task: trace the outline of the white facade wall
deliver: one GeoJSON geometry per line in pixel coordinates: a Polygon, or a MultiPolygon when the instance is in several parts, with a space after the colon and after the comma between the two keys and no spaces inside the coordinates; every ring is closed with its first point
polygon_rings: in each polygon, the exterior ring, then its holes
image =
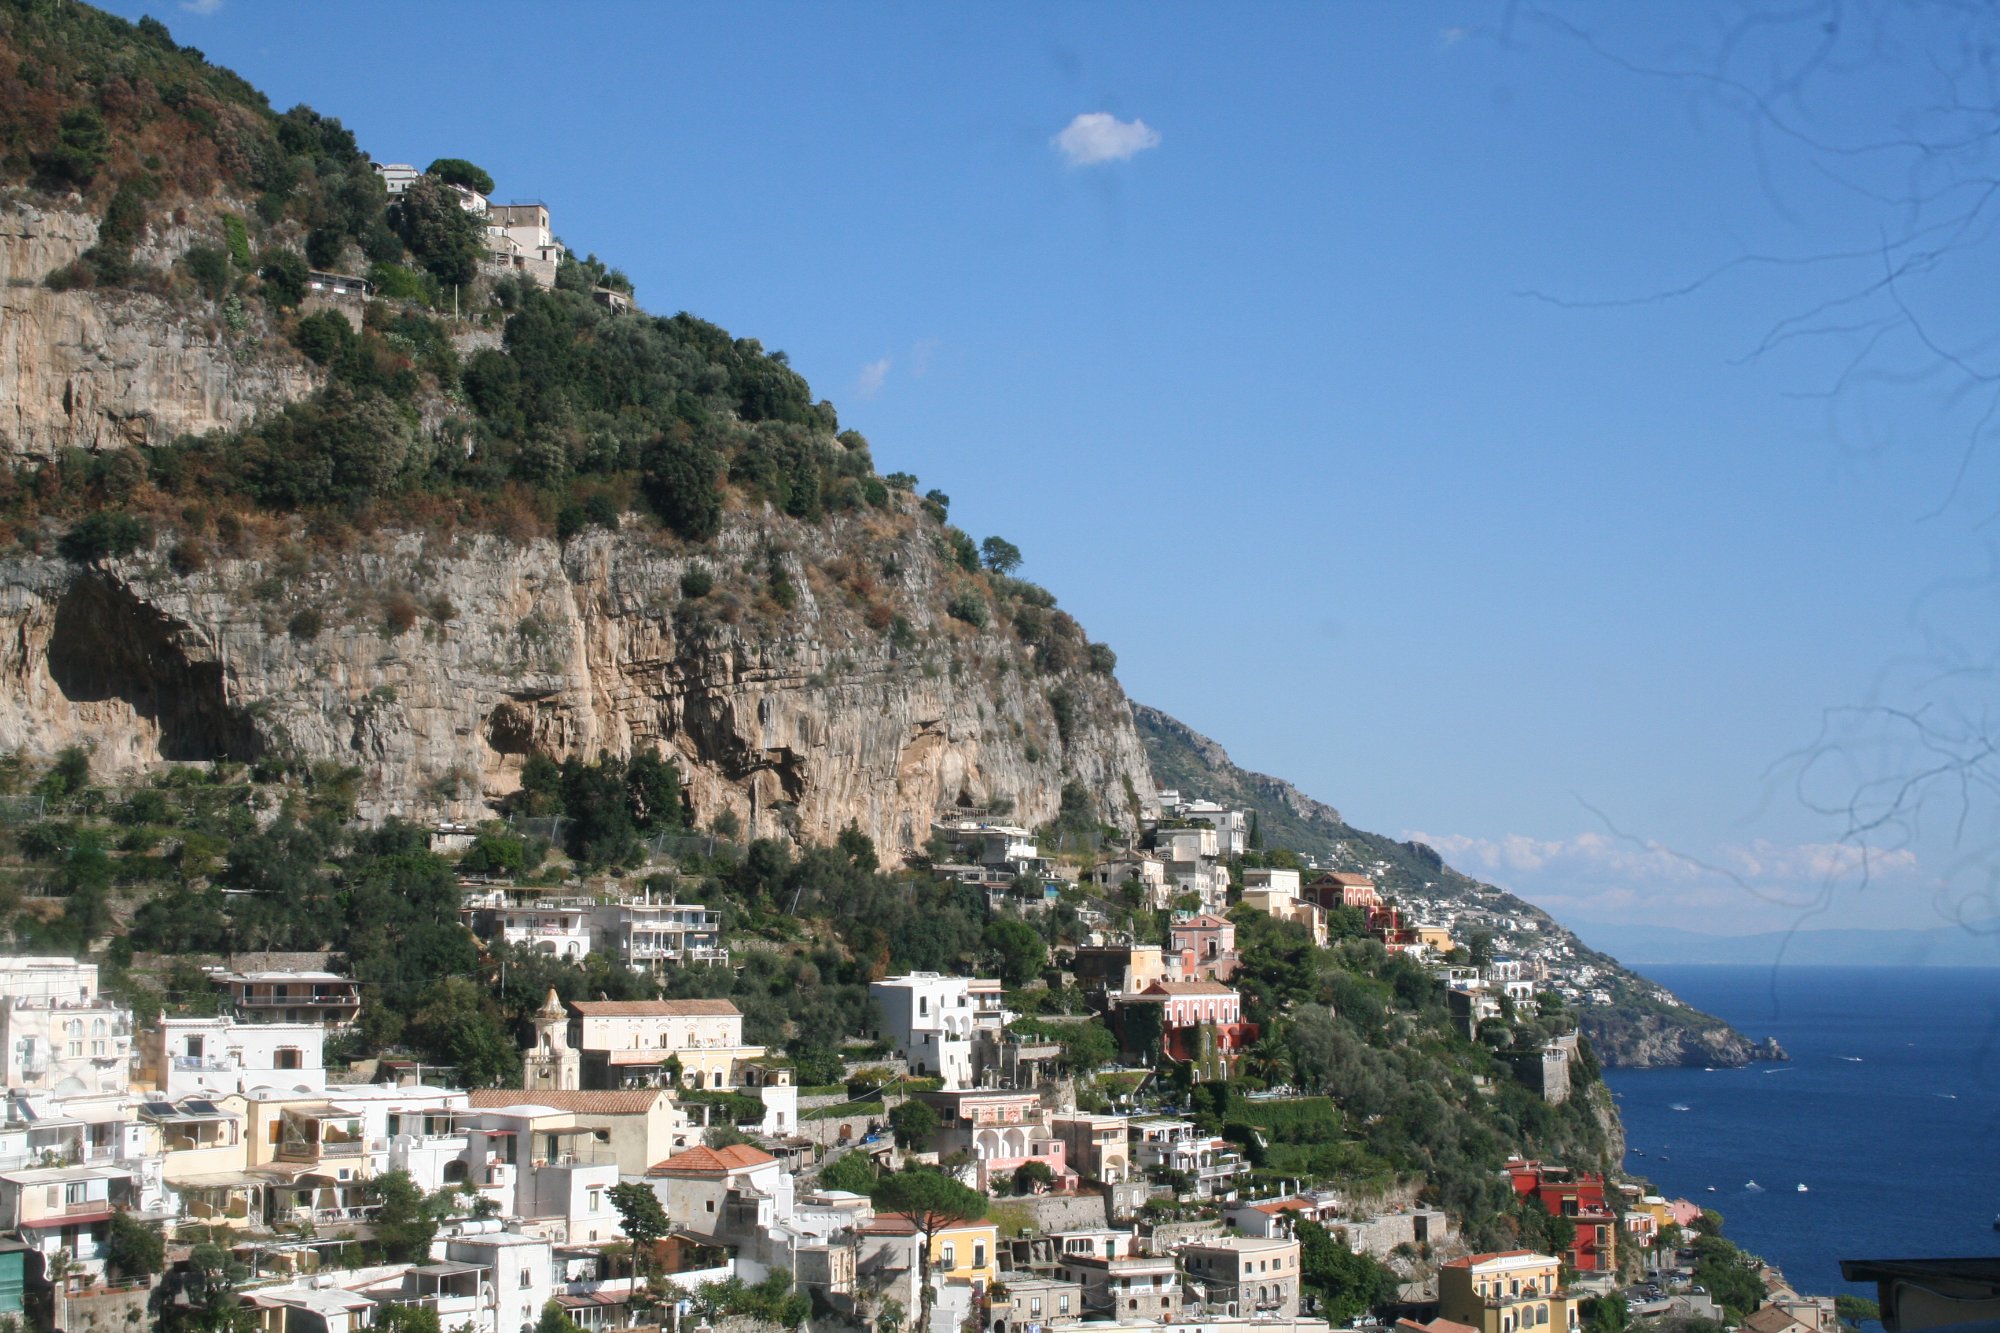
{"type": "Polygon", "coordinates": [[[462,1236],[445,1241],[445,1257],[449,1260],[489,1267],[492,1296],[491,1313],[493,1333],[531,1333],[544,1306],[554,1295],[551,1246],[546,1239],[507,1233],[462,1236]]]}
{"type": "Polygon", "coordinates": [[[159,1071],[161,1090],[170,1101],[189,1096],[219,1096],[265,1089],[284,1091],[322,1091],[326,1085],[323,1054],[325,1031],[316,1023],[239,1023],[227,1018],[161,1018],[156,1039],[162,1044],[159,1071]]]}
{"type": "Polygon", "coordinates": [[[930,973],[916,973],[870,983],[870,995],[882,1011],[881,1037],[891,1043],[917,1074],[942,1076],[946,1090],[969,1087],[973,1078],[972,1037],[980,1025],[970,997],[971,979],[930,973]]]}
{"type": "Polygon", "coordinates": [[[652,1050],[667,1052],[707,1049],[726,1049],[743,1047],[741,1013],[725,1015],[652,1015],[618,1016],[586,1015],[580,1019],[578,1049],[587,1051],[652,1050]]]}

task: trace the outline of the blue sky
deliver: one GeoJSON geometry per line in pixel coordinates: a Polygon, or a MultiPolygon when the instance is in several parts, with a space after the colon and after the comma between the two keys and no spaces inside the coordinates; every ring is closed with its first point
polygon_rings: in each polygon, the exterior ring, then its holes
{"type": "MultiPolygon", "coordinates": [[[[1127,690],[1221,740],[1242,764],[1289,777],[1366,828],[1430,838],[1461,863],[1569,916],[1751,931],[1802,921],[1799,903],[1830,902],[1823,924],[1934,924],[1941,909],[1982,916],[1991,805],[1958,832],[1935,803],[1917,830],[1881,829],[1864,891],[1841,841],[1849,816],[1802,802],[1784,757],[1815,738],[1827,708],[1876,701],[1976,717],[1982,690],[1938,670],[1991,655],[1994,465],[1982,451],[1953,483],[1983,399],[1958,393],[1944,355],[1980,351],[1979,295],[1994,290],[1981,217],[1942,262],[1816,322],[1846,328],[1751,354],[1774,326],[1879,278],[1882,244],[1950,208],[1977,157],[1833,150],[1918,131],[1960,49],[1951,18],[1895,9],[1760,118],[1716,74],[1769,84],[1827,35],[1816,22],[1731,30],[1738,7],[1311,6],[304,5],[208,0],[150,10],[285,106],[302,101],[343,119],[381,161],[471,157],[499,180],[498,197],[546,199],[566,242],[626,269],[649,310],[688,310],[781,349],[872,443],[878,463],[948,491],[961,526],[1020,544],[1032,576],[1117,650],[1127,690]],[[1846,254],[1851,261],[1737,266],[1684,297],[1586,309],[1573,302],[1663,293],[1744,255],[1846,254]],[[1922,327],[1872,331],[1887,299],[1922,310],[1922,327]],[[1079,164],[1057,139],[1081,115],[1085,141],[1111,156],[1079,164]]],[[[1811,770],[1817,802],[1920,762],[1878,715],[1844,715],[1843,771],[1811,770]]]]}

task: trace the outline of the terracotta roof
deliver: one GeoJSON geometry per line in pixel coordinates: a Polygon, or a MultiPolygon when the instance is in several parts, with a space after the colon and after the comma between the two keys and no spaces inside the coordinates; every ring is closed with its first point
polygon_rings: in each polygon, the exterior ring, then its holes
{"type": "Polygon", "coordinates": [[[1344,885],[1373,887],[1374,882],[1369,875],[1346,872],[1333,872],[1329,877],[1336,883],[1344,885]]]}
{"type": "Polygon", "coordinates": [[[731,1001],[715,999],[693,999],[688,1000],[616,1001],[572,1001],[570,1006],[579,1016],[590,1017],[718,1016],[740,1016],[740,1010],[731,1001]]]}
{"type": "Polygon", "coordinates": [[[1317,1207],[1311,1199],[1295,1197],[1253,1205],[1257,1210],[1274,1216],[1288,1210],[1311,1209],[1317,1207]]]}
{"type": "Polygon", "coordinates": [[[1742,1320],[1742,1328],[1755,1333],[1781,1333],[1794,1326],[1805,1326],[1803,1322],[1783,1309],[1773,1305],[1764,1307],[1742,1320]]]}
{"type": "Polygon", "coordinates": [[[1522,1249],[1502,1252],[1490,1252],[1474,1254],[1450,1261],[1442,1266],[1457,1268],[1466,1268],[1496,1260],[1525,1257],[1548,1258],[1549,1262],[1557,1262],[1551,1257],[1538,1255],[1535,1251],[1522,1249]]]}
{"type": "Polygon", "coordinates": [[[739,1144],[717,1149],[701,1146],[688,1149],[650,1168],[649,1174],[680,1173],[722,1174],[776,1162],[775,1158],[755,1148],[739,1144]]]}
{"type": "Polygon", "coordinates": [[[908,1214],[893,1212],[879,1213],[860,1229],[864,1234],[887,1235],[915,1235],[917,1230],[913,1220],[908,1214]]]}
{"type": "Polygon", "coordinates": [[[1402,1330],[1415,1330],[1419,1333],[1480,1333],[1475,1327],[1440,1317],[1426,1323],[1408,1319],[1399,1319],[1395,1327],[1402,1330]]]}
{"type": "Polygon", "coordinates": [[[475,1109],[495,1109],[518,1105],[541,1105],[568,1112],[590,1114],[642,1114],[650,1112],[661,1098],[671,1096],[665,1089],[625,1091],[527,1091],[500,1089],[478,1089],[468,1092],[469,1106],[475,1109]]]}

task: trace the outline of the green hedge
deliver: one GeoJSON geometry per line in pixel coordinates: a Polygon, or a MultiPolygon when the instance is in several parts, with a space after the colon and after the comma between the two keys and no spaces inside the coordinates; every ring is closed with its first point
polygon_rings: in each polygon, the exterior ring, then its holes
{"type": "Polygon", "coordinates": [[[846,1103],[814,1109],[801,1114],[801,1120],[841,1119],[881,1115],[884,1111],[884,1103],[878,1099],[846,1103]]]}

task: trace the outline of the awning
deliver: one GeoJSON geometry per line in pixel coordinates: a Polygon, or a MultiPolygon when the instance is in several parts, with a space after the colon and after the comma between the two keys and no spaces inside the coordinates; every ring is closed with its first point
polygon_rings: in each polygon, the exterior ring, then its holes
{"type": "Polygon", "coordinates": [[[131,1170],[98,1166],[58,1167],[31,1168],[0,1174],[0,1180],[26,1185],[45,1185],[92,1180],[131,1180],[131,1170]]]}
{"type": "Polygon", "coordinates": [[[414,1266],[409,1270],[412,1274],[427,1276],[446,1277],[489,1271],[487,1266],[457,1261],[440,1261],[429,1264],[414,1266]]]}
{"type": "Polygon", "coordinates": [[[268,1163],[251,1169],[252,1174],[262,1178],[267,1182],[291,1182],[312,1178],[333,1179],[330,1175],[315,1163],[268,1163]]]}
{"type": "Polygon", "coordinates": [[[264,1185],[270,1183],[269,1178],[242,1172],[226,1172],[201,1173],[165,1181],[167,1188],[179,1190],[190,1189],[202,1190],[264,1185]]]}
{"type": "Polygon", "coordinates": [[[555,1299],[561,1307],[567,1309],[577,1309],[597,1307],[610,1307],[630,1304],[630,1294],[595,1293],[595,1294],[576,1295],[558,1294],[555,1299]]]}

